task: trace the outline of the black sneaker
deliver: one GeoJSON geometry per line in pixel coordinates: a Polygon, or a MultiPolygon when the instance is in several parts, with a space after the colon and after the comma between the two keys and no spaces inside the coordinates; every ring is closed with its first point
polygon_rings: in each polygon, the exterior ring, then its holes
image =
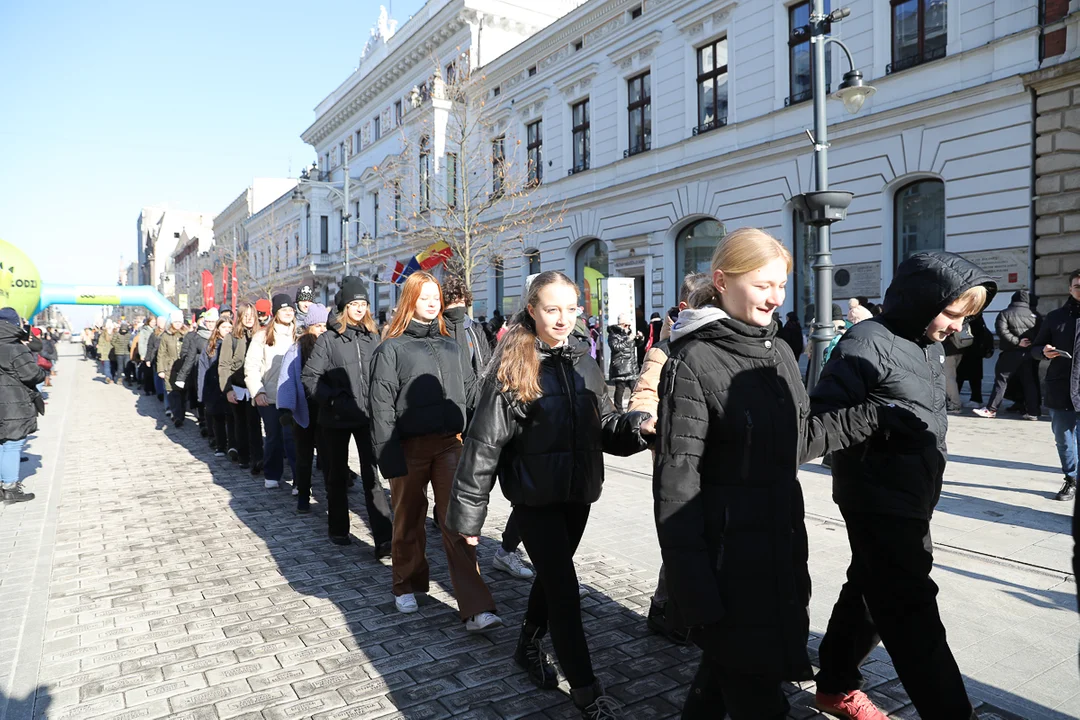
{"type": "Polygon", "coordinates": [[[1062,501],[1069,501],[1074,500],[1076,493],[1077,482],[1075,478],[1069,476],[1065,476],[1063,484],[1060,490],[1055,497],[1055,500],[1062,501]]]}
{"type": "Polygon", "coordinates": [[[690,642],[688,629],[678,625],[667,618],[665,606],[658,605],[654,600],[650,605],[647,621],[647,626],[651,631],[664,637],[678,645],[688,645],[690,642]]]}
{"type": "Polygon", "coordinates": [[[297,514],[310,514],[310,500],[308,497],[298,496],[297,503],[297,514]]]}
{"type": "Polygon", "coordinates": [[[540,689],[555,689],[558,685],[558,678],[556,668],[542,646],[543,630],[538,627],[530,627],[524,623],[513,658],[516,664],[527,672],[530,680],[540,689]]]}
{"type": "Polygon", "coordinates": [[[12,486],[0,489],[4,504],[13,504],[30,501],[35,498],[35,494],[23,491],[21,480],[12,486]]]}
{"type": "Polygon", "coordinates": [[[392,541],[385,541],[378,544],[374,551],[375,560],[381,560],[384,558],[391,557],[392,553],[392,541]]]}
{"type": "Polygon", "coordinates": [[[206,438],[204,437],[208,437],[209,432],[207,427],[203,425],[199,425],[200,431],[200,436],[206,438]]]}
{"type": "Polygon", "coordinates": [[[247,461],[240,461],[239,464],[239,468],[242,469],[250,469],[250,463],[247,461]]]}
{"type": "Polygon", "coordinates": [[[351,544],[351,538],[347,535],[330,535],[330,540],[333,544],[341,546],[346,546],[351,544]]]}
{"type": "Polygon", "coordinates": [[[263,470],[263,462],[254,462],[251,467],[251,473],[253,476],[257,476],[261,474],[263,470]]]}
{"type": "Polygon", "coordinates": [[[594,680],[593,684],[584,688],[571,689],[570,693],[574,705],[580,710],[582,720],[619,720],[624,717],[622,713],[622,705],[611,696],[604,694],[604,689],[599,680],[594,680]]]}
{"type": "Polygon", "coordinates": [[[237,462],[239,458],[239,452],[234,448],[229,448],[227,451],[227,455],[230,460],[234,462],[237,462]]]}

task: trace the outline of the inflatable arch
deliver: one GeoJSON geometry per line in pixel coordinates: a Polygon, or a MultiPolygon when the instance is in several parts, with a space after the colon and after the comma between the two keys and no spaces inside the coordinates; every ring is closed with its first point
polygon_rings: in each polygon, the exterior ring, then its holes
{"type": "Polygon", "coordinates": [[[167,315],[179,309],[151,286],[107,286],[50,285],[43,284],[36,268],[31,260],[14,245],[0,239],[0,307],[11,306],[24,318],[31,318],[43,309],[51,305],[120,305],[143,306],[156,316],[167,315]]]}

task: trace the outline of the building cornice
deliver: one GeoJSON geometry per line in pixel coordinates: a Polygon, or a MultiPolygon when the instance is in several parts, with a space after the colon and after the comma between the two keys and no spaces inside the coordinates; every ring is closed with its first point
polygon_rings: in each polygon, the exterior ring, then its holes
{"type": "Polygon", "coordinates": [[[607,55],[614,65],[622,65],[636,54],[640,54],[644,57],[648,56],[659,43],[662,36],[662,31],[657,29],[643,35],[611,51],[607,55]]]}
{"type": "Polygon", "coordinates": [[[697,8],[673,19],[673,22],[680,33],[692,32],[707,19],[711,16],[714,24],[722,24],[730,17],[738,2],[734,1],[723,4],[706,3],[703,7],[697,8]]]}

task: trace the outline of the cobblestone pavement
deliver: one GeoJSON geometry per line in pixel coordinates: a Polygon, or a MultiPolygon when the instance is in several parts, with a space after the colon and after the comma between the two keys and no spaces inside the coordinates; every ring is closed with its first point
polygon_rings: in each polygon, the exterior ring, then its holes
{"type": "MultiPolygon", "coordinates": [[[[417,615],[399,615],[392,605],[389,565],[375,561],[364,521],[353,513],[354,545],[341,549],[325,541],[325,515],[296,516],[287,486],[271,491],[223,458],[214,458],[192,422],[180,430],[167,426],[158,401],[98,380],[89,364],[71,356],[64,358],[41,430],[28,448],[36,501],[0,510],[0,720],[31,718],[409,718],[574,718],[564,692],[537,692],[509,660],[530,585],[488,569],[509,507],[500,499],[494,502],[479,559],[507,627],[483,636],[467,635],[459,621],[437,535],[429,532],[433,588],[417,615]]],[[[1068,573],[1067,508],[1048,499],[1058,482],[1048,424],[959,418],[950,437],[954,458],[934,528],[940,601],[953,648],[983,718],[1080,718],[1075,582],[1068,573]]],[[[606,494],[595,508],[577,562],[581,579],[593,592],[581,603],[597,672],[634,720],[676,717],[697,662],[697,651],[673,646],[647,632],[644,620],[660,560],[651,519],[648,458],[610,459],[606,494]]],[[[803,472],[812,556],[814,649],[839,589],[848,557],[846,538],[819,466],[803,472]]],[[[883,647],[866,667],[871,696],[895,718],[916,718],[883,647]]],[[[819,716],[807,706],[814,686],[790,687],[793,719],[819,716]]]]}

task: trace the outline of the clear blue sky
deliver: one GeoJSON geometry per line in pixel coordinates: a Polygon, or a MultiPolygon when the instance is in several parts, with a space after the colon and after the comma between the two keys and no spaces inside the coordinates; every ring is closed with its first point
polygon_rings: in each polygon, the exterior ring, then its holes
{"type": "MultiPolygon", "coordinates": [[[[180,2],[0,0],[0,153],[0,238],[18,246],[34,260],[44,282],[115,284],[122,254],[125,264],[137,258],[135,223],[142,206],[166,203],[175,208],[218,214],[257,177],[293,177],[315,154],[298,136],[314,119],[313,108],[354,70],[383,0],[329,0],[311,5],[288,0],[187,0],[180,2]]],[[[403,25],[425,0],[393,0],[392,15],[403,25]]],[[[91,314],[65,307],[65,314],[81,324],[91,314]]]]}

